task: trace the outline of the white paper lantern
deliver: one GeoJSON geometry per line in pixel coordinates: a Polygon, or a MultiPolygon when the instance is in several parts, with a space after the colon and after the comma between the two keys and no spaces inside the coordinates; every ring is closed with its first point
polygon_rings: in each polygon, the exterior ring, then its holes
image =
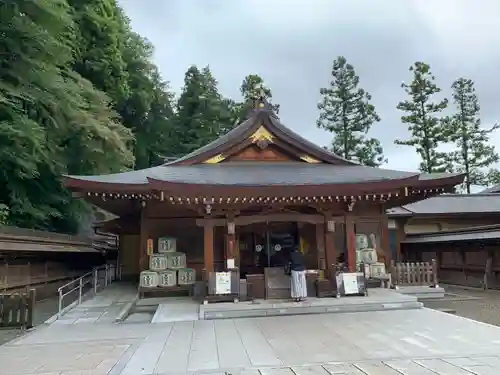
{"type": "Polygon", "coordinates": [[[158,273],[159,279],[159,286],[167,287],[171,287],[176,285],[177,283],[177,272],[174,270],[167,270],[158,273]]]}
{"type": "Polygon", "coordinates": [[[186,268],[186,257],[185,253],[177,252],[173,253],[167,253],[165,254],[167,258],[167,267],[165,268],[172,269],[179,269],[186,268]]]}
{"type": "Polygon", "coordinates": [[[165,254],[153,254],[150,258],[150,264],[149,266],[150,270],[155,271],[160,271],[168,269],[167,264],[167,255],[165,254]]]}
{"type": "Polygon", "coordinates": [[[158,273],[153,271],[142,271],[140,275],[140,286],[143,287],[157,287],[158,285],[158,273]]]}
{"type": "Polygon", "coordinates": [[[195,283],[196,279],[196,272],[194,269],[188,268],[178,269],[178,281],[179,285],[190,285],[195,283]]]}

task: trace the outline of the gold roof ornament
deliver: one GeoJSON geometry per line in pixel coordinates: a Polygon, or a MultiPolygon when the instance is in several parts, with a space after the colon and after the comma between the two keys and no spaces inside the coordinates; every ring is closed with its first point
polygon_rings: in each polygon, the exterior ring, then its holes
{"type": "Polygon", "coordinates": [[[219,154],[211,158],[204,161],[203,163],[208,164],[215,164],[219,163],[224,160],[225,160],[225,156],[221,154],[219,154]]]}
{"type": "Polygon", "coordinates": [[[257,143],[259,141],[266,141],[270,143],[273,143],[274,137],[262,124],[250,137],[251,138],[253,143],[257,143]]]}
{"type": "Polygon", "coordinates": [[[318,163],[320,163],[320,161],[308,155],[302,155],[300,158],[302,161],[313,164],[318,163]]]}

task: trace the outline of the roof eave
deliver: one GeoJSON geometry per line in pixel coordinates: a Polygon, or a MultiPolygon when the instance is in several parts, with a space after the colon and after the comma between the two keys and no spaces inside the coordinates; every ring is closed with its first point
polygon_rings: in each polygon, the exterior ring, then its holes
{"type": "Polygon", "coordinates": [[[193,196],[206,195],[241,196],[258,194],[262,196],[281,196],[279,197],[307,196],[314,192],[314,196],[343,196],[356,198],[361,195],[389,193],[401,193],[406,186],[414,184],[418,180],[418,175],[407,178],[394,180],[382,180],[362,182],[322,184],[280,185],[233,185],[211,184],[200,184],[173,182],[165,181],[152,178],[148,178],[150,188],[154,191],[163,191],[178,194],[185,196],[189,195],[193,196]]]}
{"type": "Polygon", "coordinates": [[[124,191],[131,192],[142,192],[150,190],[148,183],[135,184],[137,183],[125,183],[107,182],[90,180],[73,176],[63,176],[62,183],[64,187],[70,190],[75,191],[111,192],[112,191],[120,192],[124,191]]]}

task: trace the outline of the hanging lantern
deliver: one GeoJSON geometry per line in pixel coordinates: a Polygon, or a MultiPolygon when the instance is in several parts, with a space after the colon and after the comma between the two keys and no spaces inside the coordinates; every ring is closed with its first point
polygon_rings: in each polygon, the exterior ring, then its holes
{"type": "Polygon", "coordinates": [[[227,226],[228,232],[228,234],[235,234],[235,223],[233,222],[228,222],[227,226]]]}

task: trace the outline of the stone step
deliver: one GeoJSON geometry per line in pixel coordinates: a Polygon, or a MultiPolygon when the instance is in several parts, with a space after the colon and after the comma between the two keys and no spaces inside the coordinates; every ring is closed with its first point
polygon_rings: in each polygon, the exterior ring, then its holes
{"type": "Polygon", "coordinates": [[[404,310],[419,309],[423,307],[423,303],[416,301],[403,301],[401,302],[393,302],[387,303],[371,302],[355,304],[351,303],[343,305],[339,304],[332,306],[325,305],[321,306],[316,305],[291,307],[280,307],[276,305],[268,306],[270,307],[257,305],[253,308],[240,308],[237,304],[233,304],[230,309],[227,306],[223,306],[219,309],[212,309],[209,311],[204,311],[200,308],[200,319],[210,320],[217,319],[227,319],[247,317],[282,316],[293,315],[334,313],[368,312],[373,311],[404,310]]]}

